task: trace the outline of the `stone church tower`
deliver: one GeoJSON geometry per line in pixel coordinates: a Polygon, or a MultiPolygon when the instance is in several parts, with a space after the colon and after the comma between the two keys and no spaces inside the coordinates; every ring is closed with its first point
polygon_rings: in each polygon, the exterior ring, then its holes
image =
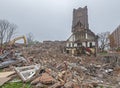
{"type": "MultiPolygon", "coordinates": [[[[76,26],[79,24],[81,28],[88,29],[89,29],[88,18],[88,13],[87,6],[86,6],[83,8],[79,7],[78,9],[74,9],[73,11],[73,15],[72,28],[72,32],[74,32],[76,26]]],[[[79,29],[80,31],[80,28],[79,29]]]]}

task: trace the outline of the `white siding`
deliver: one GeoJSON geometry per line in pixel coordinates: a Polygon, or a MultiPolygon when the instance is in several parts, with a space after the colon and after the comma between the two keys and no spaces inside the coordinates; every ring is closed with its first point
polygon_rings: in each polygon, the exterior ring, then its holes
{"type": "Polygon", "coordinates": [[[95,42],[92,42],[92,46],[95,46],[95,42]]]}

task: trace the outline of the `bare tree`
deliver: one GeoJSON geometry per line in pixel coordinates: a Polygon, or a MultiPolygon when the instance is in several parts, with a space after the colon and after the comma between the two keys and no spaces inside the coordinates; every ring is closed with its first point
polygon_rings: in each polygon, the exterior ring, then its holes
{"type": "Polygon", "coordinates": [[[29,45],[33,44],[34,42],[34,37],[32,33],[28,33],[27,36],[27,41],[29,45]]]}
{"type": "Polygon", "coordinates": [[[17,26],[14,24],[9,23],[7,20],[0,20],[0,44],[2,48],[4,42],[6,42],[6,45],[8,43],[14,34],[17,26]]]}
{"type": "Polygon", "coordinates": [[[108,48],[109,44],[109,36],[110,32],[105,32],[98,34],[99,38],[98,41],[99,39],[99,46],[102,52],[103,51],[104,51],[107,46],[108,48]]]}

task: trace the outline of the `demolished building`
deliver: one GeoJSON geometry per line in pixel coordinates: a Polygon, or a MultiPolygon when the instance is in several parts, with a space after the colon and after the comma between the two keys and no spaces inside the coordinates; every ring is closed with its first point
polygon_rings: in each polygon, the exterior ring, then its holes
{"type": "Polygon", "coordinates": [[[75,9],[73,10],[73,14],[72,29],[72,35],[67,39],[66,48],[66,52],[71,54],[74,55],[80,55],[81,53],[85,53],[87,50],[87,53],[91,54],[90,53],[96,54],[98,43],[97,41],[97,37],[89,28],[88,17],[88,13],[87,6],[83,7],[85,8],[81,8],[81,7],[77,9],[75,9]]]}

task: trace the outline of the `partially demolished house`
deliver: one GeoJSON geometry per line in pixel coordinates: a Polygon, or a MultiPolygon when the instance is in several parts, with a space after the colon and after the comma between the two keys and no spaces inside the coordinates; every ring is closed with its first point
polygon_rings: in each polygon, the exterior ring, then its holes
{"type": "Polygon", "coordinates": [[[81,8],[81,7],[77,9],[74,9],[73,11],[73,15],[72,30],[72,35],[67,39],[66,48],[67,53],[69,53],[73,55],[80,55],[84,53],[85,54],[92,54],[90,53],[96,54],[97,45],[98,45],[97,41],[97,37],[89,28],[88,19],[88,15],[87,6],[83,7],[85,8],[81,8]]]}

